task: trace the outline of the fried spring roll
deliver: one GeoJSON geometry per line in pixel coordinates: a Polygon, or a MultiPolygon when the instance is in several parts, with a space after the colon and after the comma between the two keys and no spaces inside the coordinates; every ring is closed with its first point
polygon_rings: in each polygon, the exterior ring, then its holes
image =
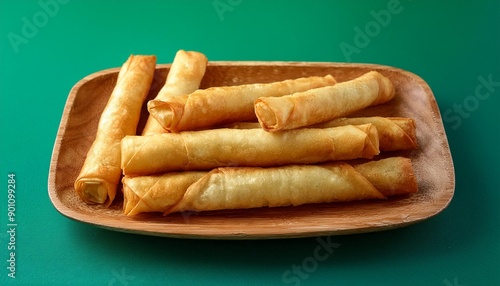
{"type": "Polygon", "coordinates": [[[326,128],[347,125],[373,124],[377,129],[379,136],[380,151],[389,151],[411,149],[416,149],[418,146],[417,142],[415,121],[411,118],[397,117],[386,117],[374,116],[372,117],[338,118],[327,122],[318,124],[310,127],[321,128],[326,128]]]}
{"type": "Polygon", "coordinates": [[[121,153],[123,174],[131,176],[148,175],[166,172],[186,170],[207,170],[218,167],[227,166],[270,166],[292,164],[309,164],[334,160],[343,160],[359,158],[372,158],[380,152],[378,146],[378,133],[372,124],[357,126],[345,126],[321,129],[310,129],[306,128],[276,133],[270,133],[260,129],[219,129],[174,133],[166,133],[147,136],[128,136],[123,138],[121,153]]]}
{"type": "Polygon", "coordinates": [[[374,70],[359,77],[349,81],[339,83],[335,85],[317,88],[281,97],[262,97],[256,100],[254,108],[259,122],[264,130],[273,131],[292,129],[311,125],[331,120],[348,115],[355,111],[360,110],[369,106],[385,103],[394,97],[395,92],[394,87],[390,80],[374,70]]]}
{"type": "MultiPolygon", "coordinates": [[[[377,129],[379,137],[379,147],[380,151],[389,151],[411,149],[416,149],[418,146],[415,121],[411,118],[399,117],[385,117],[373,116],[371,117],[341,118],[335,119],[330,121],[309,126],[308,128],[325,128],[349,125],[373,124],[377,129]]],[[[223,126],[227,128],[244,129],[261,128],[260,124],[257,122],[240,122],[231,124],[223,126]]]]}
{"type": "MultiPolygon", "coordinates": [[[[155,98],[155,100],[168,100],[169,97],[189,94],[197,90],[206,70],[207,60],[206,56],[199,52],[179,50],[176,54],[167,76],[166,82],[155,98]]],[[[142,135],[147,135],[166,132],[166,130],[150,115],[142,132],[142,135]]]]}
{"type": "Polygon", "coordinates": [[[340,162],[317,165],[292,165],[268,168],[230,167],[214,169],[205,176],[191,185],[177,204],[164,212],[165,215],[176,212],[189,211],[197,212],[227,209],[243,209],[263,207],[293,206],[316,203],[345,202],[368,199],[382,199],[392,195],[410,194],[417,192],[418,188],[411,164],[410,159],[399,157],[394,157],[353,166],[344,162],[340,162]]]}
{"type": "Polygon", "coordinates": [[[135,134],[140,114],[142,104],[149,90],[154,74],[156,62],[156,56],[131,55],[121,68],[114,88],[99,120],[96,137],[87,154],[86,159],[75,182],[74,187],[78,195],[87,203],[111,204],[115,197],[117,185],[120,181],[121,173],[120,165],[121,151],[120,145],[121,139],[127,135],[135,134]]]}
{"type": "Polygon", "coordinates": [[[260,97],[272,97],[281,96],[318,87],[333,85],[337,81],[330,75],[323,77],[316,76],[263,84],[250,84],[235,86],[213,87],[202,90],[198,90],[188,95],[170,98],[164,101],[160,100],[153,100],[149,101],[147,106],[150,114],[168,131],[174,132],[203,129],[226,123],[240,121],[246,121],[255,119],[254,105],[254,101],[260,97]]]}

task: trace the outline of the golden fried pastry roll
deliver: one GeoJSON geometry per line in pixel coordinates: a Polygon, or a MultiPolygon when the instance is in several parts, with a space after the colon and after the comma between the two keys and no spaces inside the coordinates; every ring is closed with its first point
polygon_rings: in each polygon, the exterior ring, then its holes
{"type": "Polygon", "coordinates": [[[340,162],[317,165],[292,165],[268,168],[248,167],[234,167],[218,168],[211,171],[205,176],[189,187],[178,204],[167,210],[164,214],[186,211],[206,211],[228,209],[243,209],[263,207],[294,206],[315,203],[345,202],[368,199],[382,199],[386,197],[384,192],[390,195],[394,194],[413,193],[417,191],[417,184],[409,159],[394,157],[358,165],[354,167],[344,162],[340,162]]]}
{"type": "Polygon", "coordinates": [[[172,171],[189,170],[208,170],[216,167],[227,166],[270,166],[292,164],[309,164],[333,160],[342,160],[360,158],[372,158],[379,153],[378,144],[378,133],[372,124],[357,126],[344,126],[320,129],[313,129],[305,128],[274,133],[270,133],[260,129],[218,129],[198,131],[189,131],[178,133],[166,133],[147,136],[127,136],[122,140],[121,159],[123,173],[130,176],[147,175],[172,171]]]}
{"type": "MultiPolygon", "coordinates": [[[[307,128],[325,128],[349,125],[373,124],[377,128],[379,139],[379,147],[380,151],[389,151],[411,149],[415,149],[418,147],[415,122],[412,118],[398,117],[388,117],[372,116],[370,117],[340,118],[309,126],[307,128]]],[[[223,126],[227,128],[244,129],[261,128],[260,124],[257,122],[238,122],[223,126]]]]}
{"type": "Polygon", "coordinates": [[[213,87],[202,90],[198,90],[188,95],[176,97],[172,97],[165,101],[159,100],[153,100],[149,101],[147,106],[150,114],[167,130],[173,132],[204,129],[229,122],[244,121],[255,119],[254,105],[254,101],[260,97],[272,97],[281,96],[318,87],[333,85],[337,81],[330,75],[323,77],[316,76],[263,84],[259,83],[234,86],[213,87]]]}
{"type": "Polygon", "coordinates": [[[411,149],[416,149],[418,146],[417,142],[415,121],[411,118],[397,117],[386,117],[374,116],[372,117],[340,118],[330,121],[318,124],[310,127],[320,128],[324,128],[348,125],[373,124],[377,129],[379,136],[380,151],[389,151],[411,149]]]}
{"type": "Polygon", "coordinates": [[[208,172],[198,171],[192,171],[188,172],[174,172],[151,176],[130,177],[126,176],[122,178],[124,199],[123,210],[124,214],[129,215],[133,215],[146,212],[163,212],[167,209],[178,203],[186,191],[188,187],[203,177],[208,172]]]}
{"type": "Polygon", "coordinates": [[[78,195],[87,203],[105,203],[109,204],[114,200],[116,189],[121,177],[120,160],[120,147],[121,139],[127,135],[135,134],[140,115],[141,107],[150,88],[156,65],[156,56],[131,55],[121,68],[114,88],[100,118],[95,139],[87,154],[86,159],[75,182],[74,187],[78,195]]]}
{"type": "Polygon", "coordinates": [[[270,131],[274,131],[298,128],[331,120],[347,115],[355,111],[360,110],[369,106],[385,103],[394,97],[395,91],[394,87],[391,81],[376,71],[371,71],[355,79],[330,86],[321,87],[280,97],[262,97],[256,100],[254,108],[259,122],[264,130],[270,131]]]}
{"type": "MultiPolygon", "coordinates": [[[[206,56],[199,52],[179,50],[176,54],[172,63],[164,85],[155,98],[155,100],[168,100],[169,97],[189,94],[197,90],[206,70],[207,60],[206,56]]],[[[142,132],[142,135],[146,135],[166,132],[166,130],[150,115],[142,132]]]]}

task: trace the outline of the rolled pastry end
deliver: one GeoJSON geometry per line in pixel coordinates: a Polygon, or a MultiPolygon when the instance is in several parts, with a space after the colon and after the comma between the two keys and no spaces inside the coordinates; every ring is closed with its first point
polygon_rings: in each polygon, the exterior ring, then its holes
{"type": "Polygon", "coordinates": [[[379,85],[379,93],[378,97],[372,104],[372,105],[376,105],[381,104],[387,102],[393,98],[394,98],[395,94],[395,89],[393,84],[390,79],[377,72],[369,72],[374,74],[377,78],[379,85]]]}
{"type": "Polygon", "coordinates": [[[416,193],[418,192],[418,185],[412,164],[411,159],[403,157],[388,157],[390,158],[381,159],[377,161],[372,161],[356,165],[354,165],[354,168],[372,183],[383,195],[388,196],[406,195],[416,193]]]}
{"type": "Polygon", "coordinates": [[[175,117],[175,108],[169,104],[163,101],[159,100],[150,100],[147,104],[147,108],[151,116],[166,130],[170,130],[175,123],[173,121],[175,117]]]}
{"type": "Polygon", "coordinates": [[[82,178],[76,182],[76,186],[77,192],[80,195],[81,199],[90,204],[102,204],[107,201],[109,195],[109,203],[114,199],[114,192],[110,192],[110,184],[104,181],[100,180],[92,179],[88,179],[82,178]]]}
{"type": "Polygon", "coordinates": [[[329,130],[334,143],[335,156],[335,160],[348,160],[360,158],[373,159],[373,157],[380,153],[379,146],[379,136],[378,131],[373,124],[363,124],[361,125],[347,125],[324,129],[321,130],[329,130]]]}
{"type": "Polygon", "coordinates": [[[141,212],[141,208],[140,207],[141,203],[141,199],[140,196],[135,193],[129,188],[124,184],[124,196],[123,209],[123,213],[128,216],[132,216],[137,214],[141,212]]]}
{"type": "Polygon", "coordinates": [[[380,154],[379,137],[379,133],[375,126],[375,125],[370,124],[370,125],[367,131],[366,130],[367,135],[365,146],[361,157],[363,158],[367,158],[371,159],[375,156],[380,154]]]}
{"type": "Polygon", "coordinates": [[[131,216],[135,214],[132,211],[137,204],[140,199],[137,195],[133,194],[130,194],[132,195],[125,197],[124,195],[123,208],[123,213],[126,215],[131,216]]]}
{"type": "Polygon", "coordinates": [[[272,129],[276,128],[278,120],[278,119],[275,112],[274,112],[270,106],[260,99],[255,102],[254,108],[255,106],[255,112],[260,124],[264,130],[268,131],[272,129]]]}

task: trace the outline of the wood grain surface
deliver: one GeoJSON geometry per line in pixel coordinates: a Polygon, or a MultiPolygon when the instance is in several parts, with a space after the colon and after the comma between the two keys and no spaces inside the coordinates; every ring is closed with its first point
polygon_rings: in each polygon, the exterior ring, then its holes
{"type": "MultiPolygon", "coordinates": [[[[440,113],[432,91],[423,79],[412,73],[393,67],[369,64],[289,62],[210,62],[200,88],[251,83],[263,83],[307,76],[331,74],[340,82],[354,78],[370,70],[375,70],[390,78],[396,88],[396,96],[391,102],[363,110],[351,116],[367,116],[371,115],[411,117],[416,121],[419,150],[385,152],[379,156],[405,156],[411,158],[419,186],[419,192],[413,196],[392,198],[388,200],[306,205],[295,207],[265,208],[245,210],[232,210],[195,213],[178,213],[165,216],[158,214],[144,214],[133,217],[122,215],[122,199],[120,195],[109,208],[99,205],[89,205],[80,200],[74,190],[73,185],[95,136],[100,115],[114,87],[119,68],[105,70],[89,75],[78,82],[69,93],[54,146],[49,174],[48,189],[49,196],[55,208],[62,214],[74,220],[113,230],[169,237],[222,239],[265,239],[347,234],[385,230],[401,227],[424,220],[437,214],[447,207],[453,197],[455,185],[454,167],[440,113]]],[[[158,65],[148,99],[152,99],[163,85],[170,65],[158,65]]],[[[144,105],[138,129],[139,135],[148,115],[144,105]]]]}

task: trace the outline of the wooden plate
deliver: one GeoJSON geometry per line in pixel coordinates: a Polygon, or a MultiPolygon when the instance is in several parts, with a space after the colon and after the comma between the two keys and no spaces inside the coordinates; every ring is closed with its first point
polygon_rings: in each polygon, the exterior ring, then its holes
{"type": "MultiPolygon", "coordinates": [[[[243,239],[282,238],[359,233],[384,230],[401,227],[424,220],[441,212],[449,203],[453,197],[455,182],[454,168],[445,132],[439,110],[431,89],[421,78],[407,71],[387,66],[362,64],[287,62],[211,62],[208,66],[201,88],[259,82],[268,82],[307,76],[332,74],[339,82],[351,79],[371,70],[376,70],[390,78],[396,87],[396,97],[389,103],[364,110],[358,115],[404,116],[414,118],[417,126],[418,150],[384,153],[384,157],[402,155],[412,159],[419,186],[419,192],[412,196],[379,201],[306,205],[297,207],[265,208],[245,210],[234,210],[193,213],[179,213],[166,216],[159,214],[145,214],[131,218],[122,214],[122,198],[120,197],[108,208],[98,205],[86,205],[75,194],[73,184],[95,135],[99,117],[115,84],[119,68],[101,71],[85,77],[73,87],[67,100],[53,150],[48,183],[50,200],[60,213],[74,220],[114,230],[161,236],[198,238],[243,239]]],[[[153,98],[163,85],[170,65],[158,65],[148,98],[153,98]]],[[[147,110],[143,108],[143,115],[138,129],[139,133],[147,117],[147,110]]]]}

